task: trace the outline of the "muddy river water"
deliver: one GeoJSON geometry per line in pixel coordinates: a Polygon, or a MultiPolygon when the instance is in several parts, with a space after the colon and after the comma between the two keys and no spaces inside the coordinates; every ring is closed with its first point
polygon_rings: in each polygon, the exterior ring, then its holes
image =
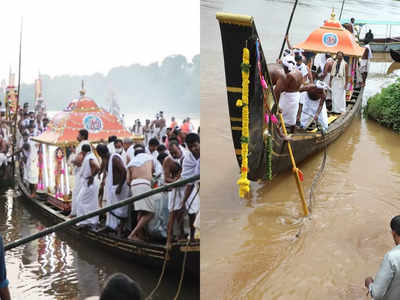
{"type": "MultiPolygon", "coordinates": [[[[236,161],[231,136],[226,95],[222,48],[219,27],[214,15],[220,11],[253,15],[267,60],[274,61],[280,49],[293,1],[273,1],[259,0],[249,1],[229,0],[224,1],[201,1],[201,108],[202,130],[202,205],[201,294],[203,299],[366,299],[366,291],[363,287],[365,277],[376,273],[384,254],[394,246],[390,232],[389,221],[395,215],[400,214],[400,136],[374,122],[357,117],[353,120],[352,124],[339,139],[328,147],[326,167],[320,182],[315,191],[312,215],[309,219],[302,219],[302,211],[293,176],[289,173],[281,174],[270,183],[252,183],[250,197],[239,200],[236,182],[239,176],[239,168],[236,161]]],[[[300,1],[296,11],[289,37],[293,44],[302,41],[330,15],[333,6],[338,15],[342,1],[311,1],[300,1]]],[[[400,5],[397,1],[354,1],[345,2],[343,18],[396,20],[400,5]]],[[[397,78],[400,74],[388,55],[377,55],[372,64],[363,101],[397,78]]],[[[320,153],[299,165],[305,174],[304,186],[307,194],[313,178],[321,164],[324,153],[320,153]]],[[[376,36],[385,34],[385,28],[378,28],[373,30],[376,36]]]]}

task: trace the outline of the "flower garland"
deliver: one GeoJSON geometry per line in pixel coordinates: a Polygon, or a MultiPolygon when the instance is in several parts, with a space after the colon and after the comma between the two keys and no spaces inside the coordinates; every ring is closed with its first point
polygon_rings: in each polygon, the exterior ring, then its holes
{"type": "Polygon", "coordinates": [[[239,186],[239,195],[242,199],[250,190],[250,182],[247,178],[248,168],[248,153],[249,131],[249,112],[248,108],[249,80],[249,72],[250,68],[249,59],[249,49],[245,47],[243,50],[243,60],[241,65],[242,77],[242,99],[238,99],[235,106],[242,107],[242,123],[241,152],[242,161],[241,172],[241,176],[237,183],[239,186]]]}

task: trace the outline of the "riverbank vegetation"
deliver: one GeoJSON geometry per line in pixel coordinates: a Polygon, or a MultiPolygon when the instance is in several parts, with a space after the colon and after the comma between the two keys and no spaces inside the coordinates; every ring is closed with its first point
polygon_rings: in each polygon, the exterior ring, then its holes
{"type": "Polygon", "coordinates": [[[380,124],[386,127],[393,129],[395,132],[400,133],[400,77],[396,82],[381,90],[381,92],[368,99],[364,112],[367,117],[376,121],[380,124]]]}

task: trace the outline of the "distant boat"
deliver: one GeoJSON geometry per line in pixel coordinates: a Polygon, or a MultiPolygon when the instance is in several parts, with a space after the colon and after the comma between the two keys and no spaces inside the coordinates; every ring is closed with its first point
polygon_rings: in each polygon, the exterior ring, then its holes
{"type": "Polygon", "coordinates": [[[393,60],[397,62],[400,62],[400,52],[399,50],[395,51],[397,50],[390,49],[390,54],[393,60]]]}

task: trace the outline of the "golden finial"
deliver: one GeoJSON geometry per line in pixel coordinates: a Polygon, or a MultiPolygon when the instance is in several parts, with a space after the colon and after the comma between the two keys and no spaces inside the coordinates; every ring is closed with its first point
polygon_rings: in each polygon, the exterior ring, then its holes
{"type": "Polygon", "coordinates": [[[82,79],[82,84],[80,92],[80,95],[81,97],[85,96],[86,90],[85,92],[84,86],[84,82],[82,79]]]}
{"type": "Polygon", "coordinates": [[[336,17],[335,11],[334,13],[334,8],[332,8],[332,11],[330,21],[335,22],[336,22],[335,15],[336,17]]]}

